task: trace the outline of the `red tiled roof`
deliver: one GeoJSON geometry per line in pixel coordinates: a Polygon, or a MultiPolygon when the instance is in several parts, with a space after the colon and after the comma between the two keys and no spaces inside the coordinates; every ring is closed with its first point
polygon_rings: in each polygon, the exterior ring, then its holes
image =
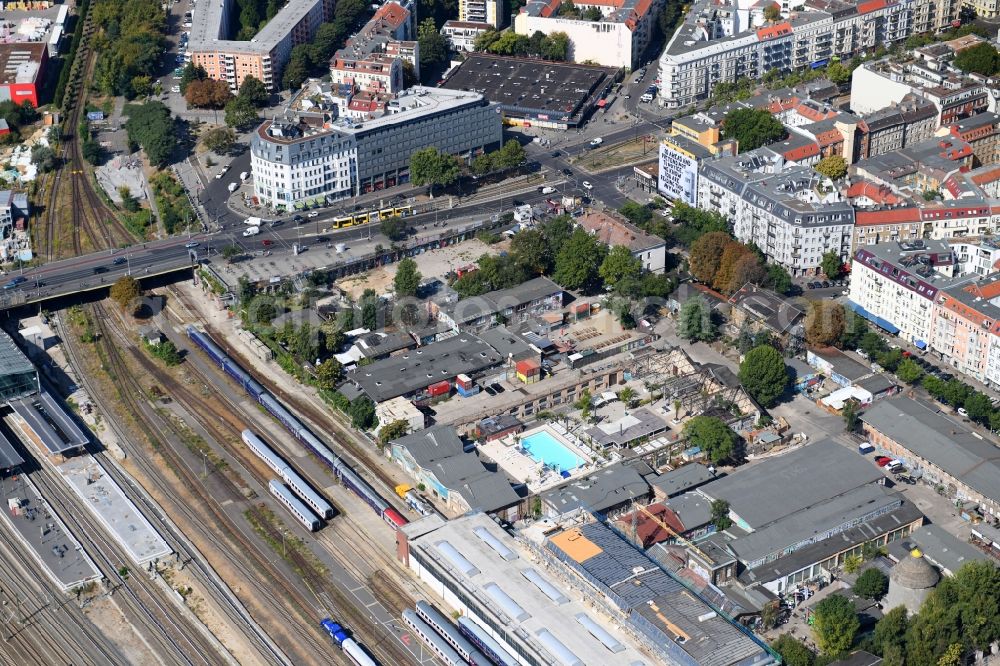
{"type": "Polygon", "coordinates": [[[971,181],[977,185],[981,185],[992,182],[1000,179],[1000,166],[997,167],[981,173],[971,176],[971,181]]]}
{"type": "Polygon", "coordinates": [[[791,34],[793,31],[791,24],[787,21],[770,26],[766,26],[757,30],[757,36],[759,41],[764,41],[791,34]]]}
{"type": "Polygon", "coordinates": [[[864,196],[879,204],[892,205],[897,205],[902,203],[903,199],[894,194],[889,188],[881,186],[865,181],[859,181],[852,184],[844,194],[849,198],[864,196]]]}
{"type": "Polygon", "coordinates": [[[396,2],[387,2],[378,9],[373,17],[373,20],[383,20],[385,25],[396,29],[405,23],[408,18],[410,12],[396,2]]]}
{"type": "Polygon", "coordinates": [[[888,0],[869,0],[869,1],[858,4],[857,9],[858,14],[863,14],[872,12],[884,8],[889,5],[888,0]]]}
{"type": "Polygon", "coordinates": [[[796,161],[815,156],[820,155],[820,148],[818,144],[814,142],[805,145],[792,148],[782,153],[787,160],[796,161]]]}
{"type": "Polygon", "coordinates": [[[855,226],[870,226],[899,223],[912,222],[917,222],[921,220],[920,210],[915,207],[906,207],[902,208],[897,208],[872,211],[864,211],[858,210],[855,214],[855,226]]]}

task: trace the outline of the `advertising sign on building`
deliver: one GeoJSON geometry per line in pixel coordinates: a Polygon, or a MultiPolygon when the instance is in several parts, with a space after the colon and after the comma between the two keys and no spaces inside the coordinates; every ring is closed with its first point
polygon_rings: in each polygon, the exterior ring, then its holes
{"type": "Polygon", "coordinates": [[[692,206],[696,205],[698,169],[698,162],[694,155],[665,140],[660,145],[659,155],[658,186],[658,191],[670,200],[681,201],[692,206]]]}

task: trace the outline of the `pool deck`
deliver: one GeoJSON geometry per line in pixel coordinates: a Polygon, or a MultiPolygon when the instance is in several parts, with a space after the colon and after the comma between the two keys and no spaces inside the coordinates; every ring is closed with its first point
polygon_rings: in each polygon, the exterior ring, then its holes
{"type": "Polygon", "coordinates": [[[546,424],[521,433],[485,443],[478,448],[480,452],[491,459],[509,475],[519,481],[526,483],[532,492],[546,489],[583,475],[592,469],[594,456],[569,440],[567,435],[562,434],[553,426],[546,424]],[[564,478],[559,472],[547,470],[540,475],[543,465],[532,458],[519,452],[515,446],[515,441],[521,441],[540,432],[546,432],[574,455],[583,461],[582,465],[571,471],[569,476],[564,478]]]}

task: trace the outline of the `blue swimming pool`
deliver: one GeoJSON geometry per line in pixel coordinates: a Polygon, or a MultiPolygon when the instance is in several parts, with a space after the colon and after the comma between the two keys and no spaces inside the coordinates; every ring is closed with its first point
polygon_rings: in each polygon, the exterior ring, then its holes
{"type": "Polygon", "coordinates": [[[557,467],[560,472],[573,470],[586,462],[568,449],[549,432],[542,430],[521,440],[520,444],[536,462],[553,465],[557,467]]]}

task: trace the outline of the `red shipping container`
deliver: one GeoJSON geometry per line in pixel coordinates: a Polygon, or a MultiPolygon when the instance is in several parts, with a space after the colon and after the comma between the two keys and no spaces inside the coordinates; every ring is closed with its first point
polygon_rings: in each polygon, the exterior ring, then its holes
{"type": "Polygon", "coordinates": [[[449,381],[446,380],[438,382],[428,387],[428,393],[432,396],[437,396],[449,393],[451,389],[451,385],[449,381]]]}

